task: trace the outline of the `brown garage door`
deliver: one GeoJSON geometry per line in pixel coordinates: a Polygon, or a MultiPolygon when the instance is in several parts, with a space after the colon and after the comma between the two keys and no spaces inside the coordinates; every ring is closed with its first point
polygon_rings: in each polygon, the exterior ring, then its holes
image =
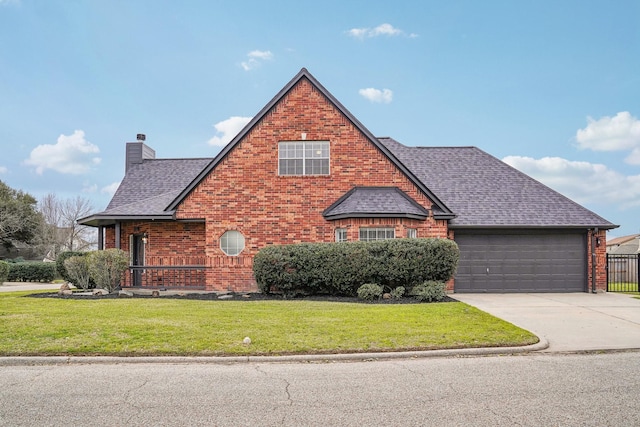
{"type": "Polygon", "coordinates": [[[490,292],[499,293],[522,292],[584,292],[587,288],[587,262],[586,233],[557,232],[551,233],[485,232],[474,232],[457,230],[454,238],[460,248],[460,260],[455,279],[455,292],[490,292]]]}

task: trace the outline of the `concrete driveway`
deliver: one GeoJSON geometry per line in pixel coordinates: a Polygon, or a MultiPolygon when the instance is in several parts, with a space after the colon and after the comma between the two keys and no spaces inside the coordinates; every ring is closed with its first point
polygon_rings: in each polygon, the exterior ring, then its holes
{"type": "Polygon", "coordinates": [[[575,351],[615,349],[640,349],[640,300],[624,294],[606,293],[591,294],[583,293],[548,294],[453,294],[452,297],[525,329],[545,338],[549,343],[548,351],[575,351]]]}

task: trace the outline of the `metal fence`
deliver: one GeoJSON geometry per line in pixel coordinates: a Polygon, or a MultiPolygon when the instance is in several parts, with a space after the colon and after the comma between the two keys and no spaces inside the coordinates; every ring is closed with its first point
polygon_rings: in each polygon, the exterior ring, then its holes
{"type": "Polygon", "coordinates": [[[205,276],[206,266],[130,266],[130,275],[129,286],[157,289],[189,289],[200,290],[205,289],[206,280],[205,276]]]}
{"type": "Polygon", "coordinates": [[[640,259],[639,254],[620,255],[618,254],[607,254],[607,292],[639,292],[640,274],[640,259]]]}

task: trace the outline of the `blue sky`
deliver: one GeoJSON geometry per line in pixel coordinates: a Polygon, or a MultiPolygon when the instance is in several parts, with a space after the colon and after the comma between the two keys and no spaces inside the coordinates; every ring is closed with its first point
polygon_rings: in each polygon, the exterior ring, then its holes
{"type": "Polygon", "coordinates": [[[609,237],[640,232],[640,2],[636,0],[582,1],[344,1],[164,1],[0,0],[0,180],[39,198],[51,192],[65,198],[80,195],[91,200],[97,210],[103,210],[124,174],[124,146],[141,132],[160,158],[213,156],[255,114],[304,66],[375,135],[392,137],[409,146],[475,146],[505,161],[622,227],[609,233],[609,237]]]}

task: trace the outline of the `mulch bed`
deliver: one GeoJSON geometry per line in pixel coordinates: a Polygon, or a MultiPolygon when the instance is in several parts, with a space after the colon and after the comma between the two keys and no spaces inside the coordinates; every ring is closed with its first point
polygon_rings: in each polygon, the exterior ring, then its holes
{"type": "MultiPolygon", "coordinates": [[[[263,301],[267,300],[284,301],[320,301],[371,304],[417,304],[424,303],[410,297],[405,297],[398,299],[382,299],[371,301],[367,301],[354,297],[350,297],[328,296],[324,295],[318,296],[309,296],[293,298],[285,298],[281,295],[277,294],[249,293],[231,293],[227,294],[203,293],[186,293],[162,294],[158,296],[134,294],[133,296],[120,296],[117,292],[105,295],[80,295],[80,292],[75,292],[71,295],[61,295],[56,291],[30,294],[25,296],[33,298],[44,298],[86,300],[115,299],[172,299],[191,300],[214,301],[263,301]]],[[[458,301],[448,296],[447,295],[441,302],[455,302],[458,301]]]]}

